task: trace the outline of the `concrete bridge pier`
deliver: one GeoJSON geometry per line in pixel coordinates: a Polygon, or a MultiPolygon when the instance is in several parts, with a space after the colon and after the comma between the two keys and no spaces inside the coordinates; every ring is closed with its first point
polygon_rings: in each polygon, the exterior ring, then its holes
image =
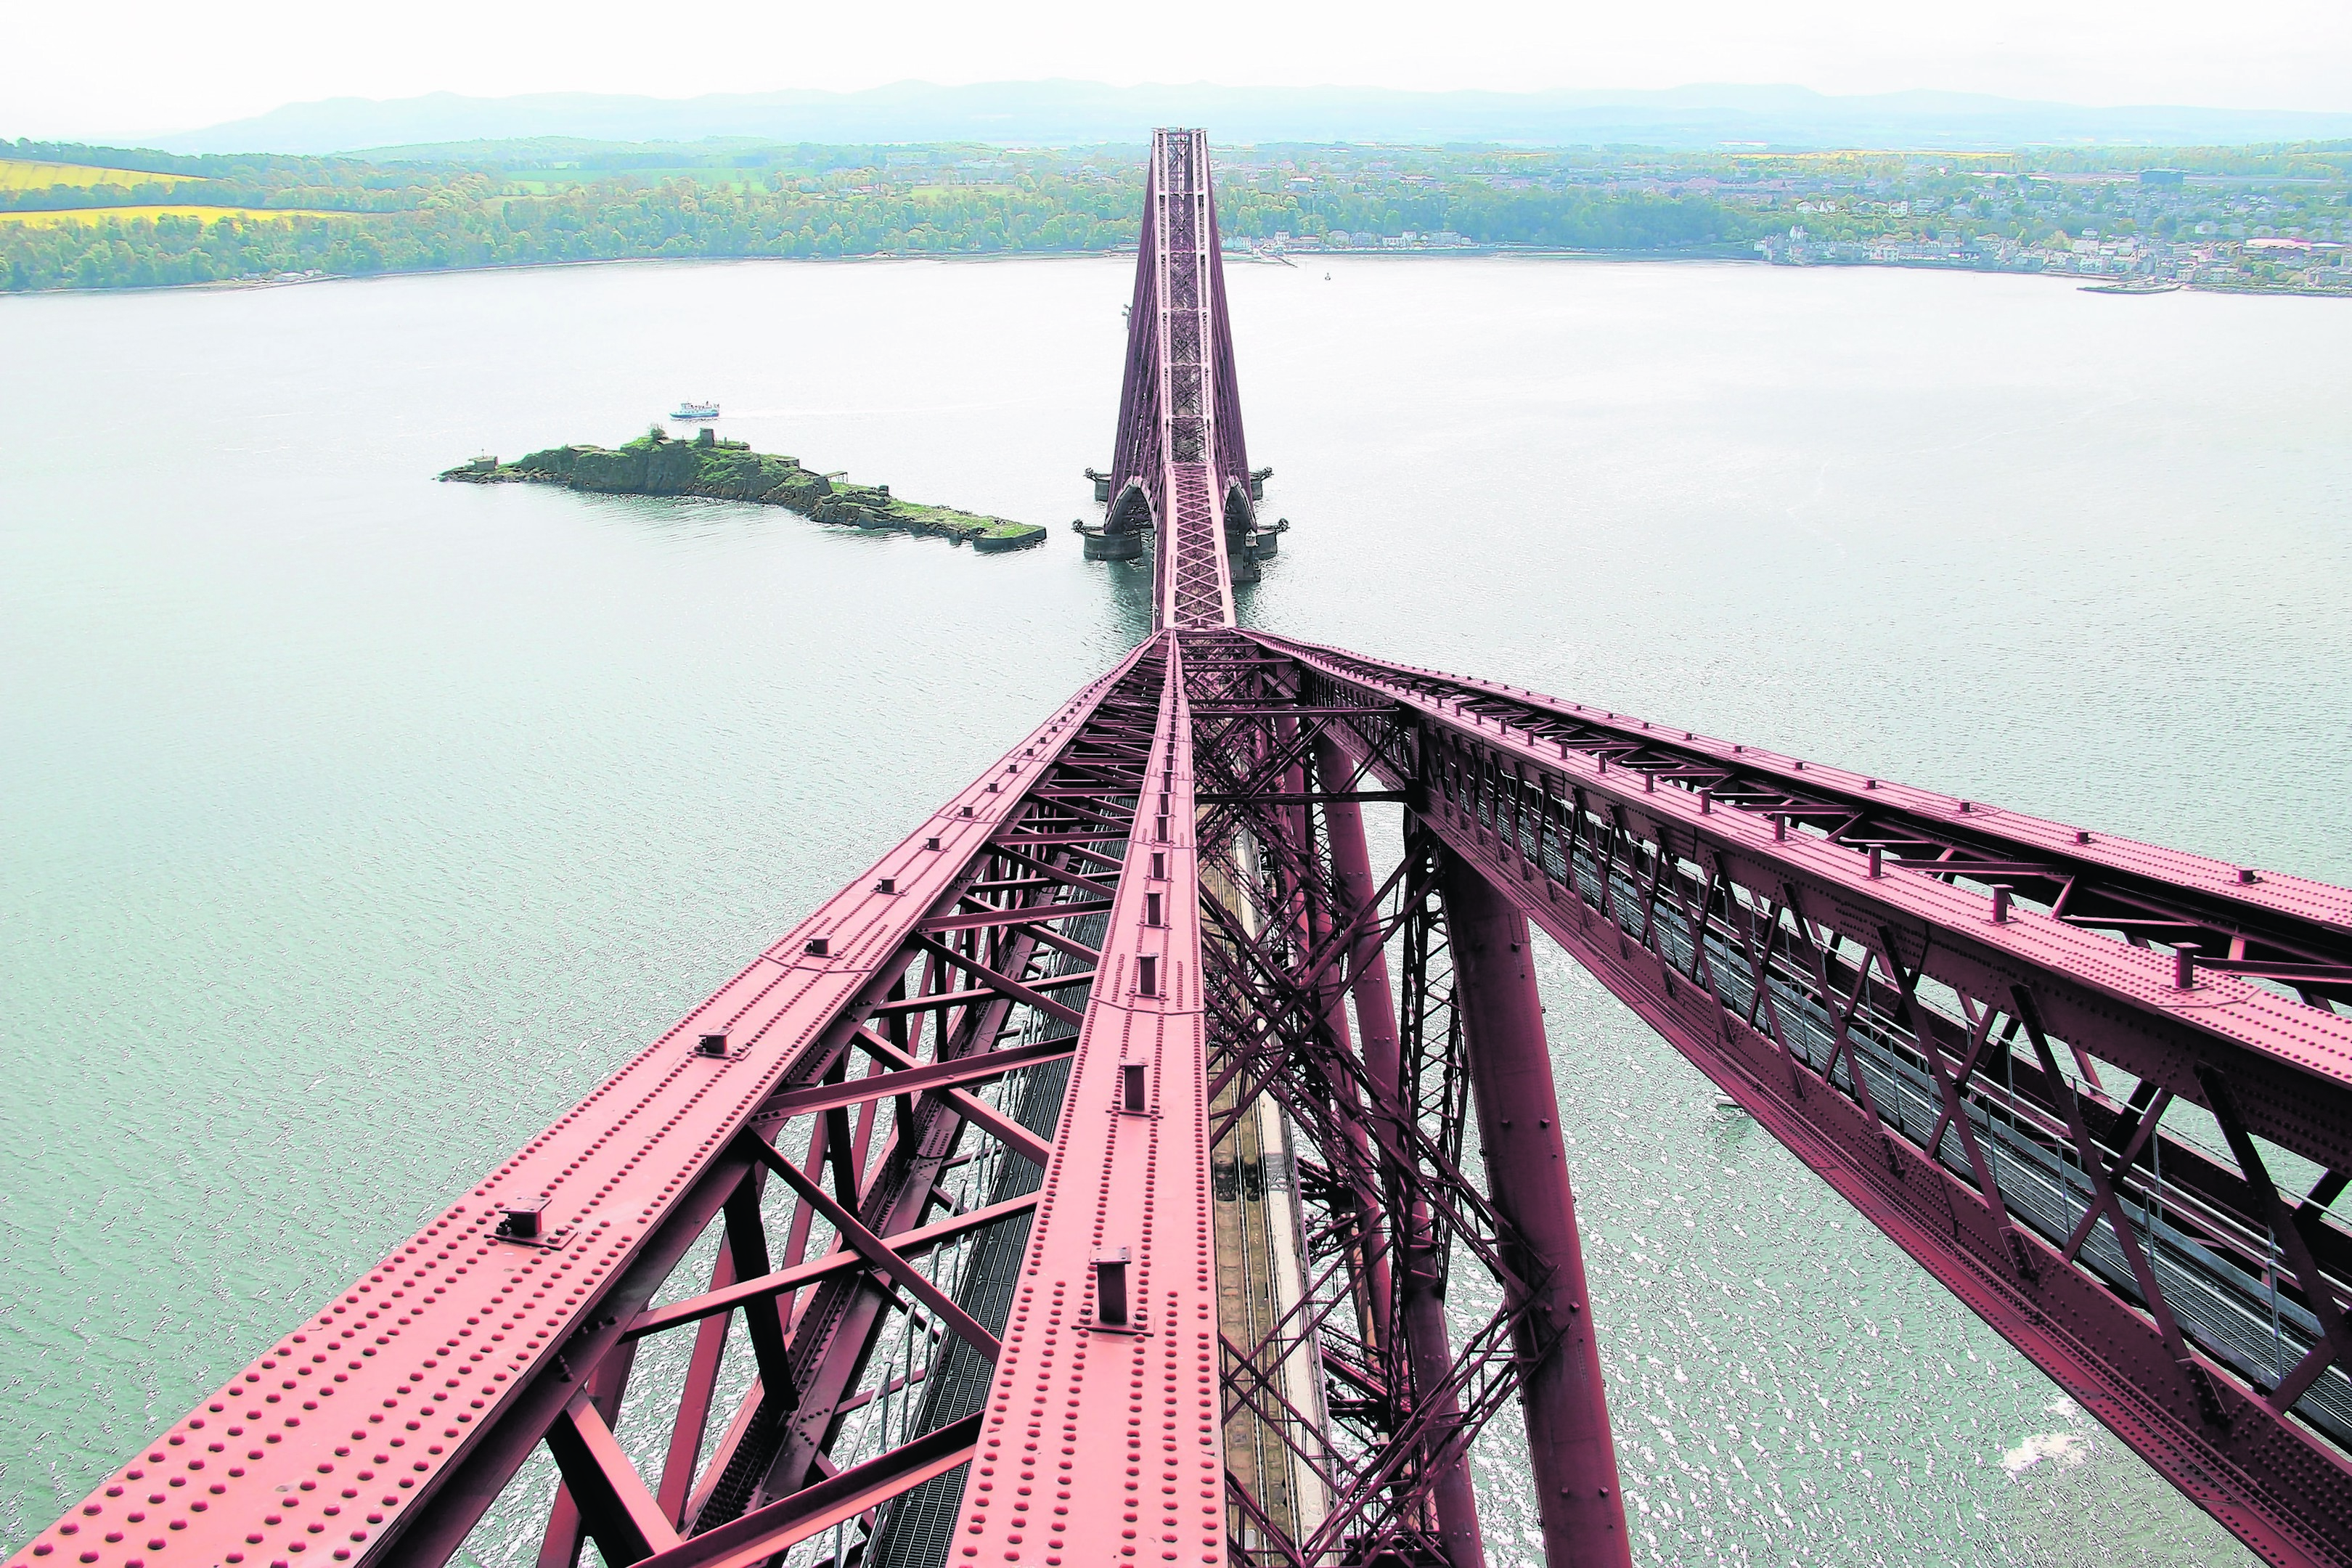
{"type": "Polygon", "coordinates": [[[1259,557],[1253,544],[1254,531],[1244,525],[1239,529],[1228,524],[1226,543],[1231,580],[1237,584],[1259,582],[1263,574],[1258,563],[1259,557]]]}
{"type": "Polygon", "coordinates": [[[1139,531],[1112,532],[1097,528],[1089,528],[1081,521],[1074,521],[1073,527],[1084,539],[1083,558],[1091,561],[1122,561],[1139,559],[1143,552],[1143,533],[1139,531]]]}

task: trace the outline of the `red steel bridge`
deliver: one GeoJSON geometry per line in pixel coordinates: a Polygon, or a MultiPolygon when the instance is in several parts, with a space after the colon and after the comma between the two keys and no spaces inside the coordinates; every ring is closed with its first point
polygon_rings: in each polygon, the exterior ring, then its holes
{"type": "Polygon", "coordinates": [[[2352,1564],[2352,1234],[2337,1204],[2352,1173],[2352,891],[2122,839],[1548,696],[1243,629],[1234,616],[1235,563],[1257,546],[1202,134],[1155,137],[1104,552],[1152,546],[1159,628],[686,1017],[151,1442],[12,1560],[16,1568],[431,1568],[486,1521],[528,1516],[542,1568],[571,1568],[590,1541],[611,1568],[885,1568],[1481,1564],[1486,1555],[1466,1447],[1491,1420],[1522,1423],[1549,1565],[1628,1563],[1627,1535],[1530,944],[1539,929],[2156,1468],[2271,1563],[2352,1564]],[[1373,858],[1365,806],[1402,819],[1401,853],[1373,858]]]}

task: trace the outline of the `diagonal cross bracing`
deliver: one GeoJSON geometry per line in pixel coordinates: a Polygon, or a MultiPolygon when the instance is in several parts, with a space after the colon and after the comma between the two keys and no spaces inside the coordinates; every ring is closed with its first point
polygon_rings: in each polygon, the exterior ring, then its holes
{"type": "Polygon", "coordinates": [[[1120,1550],[1140,1534],[1150,1560],[1221,1568],[1227,1559],[1222,1505],[1224,1476],[1210,1207],[1200,931],[1191,736],[1175,639],[1163,634],[1170,670],[1146,779],[1146,796],[1169,807],[1130,839],[1095,987],[1081,1031],[1066,1109],[1011,1313],[950,1562],[1142,1561],[1120,1550]]]}
{"type": "MultiPolygon", "coordinates": [[[[792,935],[149,1447],[16,1562],[155,1568],[268,1560],[440,1563],[541,1442],[568,1479],[546,1521],[541,1563],[565,1568],[592,1537],[608,1563],[745,1568],[821,1530],[855,1531],[877,1568],[942,1568],[959,1520],[1001,1548],[1079,1456],[1136,1443],[1139,1495],[1074,1492],[1059,1539],[1108,1559],[1135,1510],[1190,1554],[1258,1565],[1337,1564],[1370,1550],[1467,1563],[1482,1553],[1465,1446],[1517,1397],[1564,1498],[1541,1521],[1554,1564],[1607,1550],[1622,1521],[1590,1443],[1598,1395],[1570,1251],[1530,1234],[1509,1184],[1465,1168],[1461,1129],[1495,1067],[1479,1044],[1532,1025],[1511,920],[1539,925],[1948,1286],[2272,1562],[2341,1565],[2352,1472],[2352,1237],[2336,1210],[2352,1167],[2352,1020],[2313,987],[2193,967],[2049,898],[1994,908],[1964,868],[2045,868],[2084,900],[2327,965],[2341,960],[2352,893],[1989,810],[1540,697],[1257,634],[1213,629],[1159,635],[1072,701],[792,935]],[[1304,1289],[1241,1334],[1185,1327],[1217,1276],[1195,1234],[1202,1144],[1256,1107],[1297,1132],[1304,1289]],[[615,1447],[635,1343],[689,1331],[695,1350],[658,1468],[615,1447]],[[1431,1315],[1449,1257],[1496,1280],[1503,1307],[1481,1325],[1431,1315]],[[1408,860],[1385,879],[1361,862],[1361,800],[1402,805],[1408,860]],[[713,1404],[730,1322],[759,1378],[731,1413],[713,1404]],[[1123,1245],[1134,1323],[1100,1324],[1101,1267],[1123,1245]],[[664,1282],[697,1236],[724,1232],[709,1278],[664,1282]],[[1113,1106],[1130,1064],[1151,1071],[1146,1115],[1113,1106]],[[2226,1152],[2179,1124],[2182,1101],[2215,1117],[2226,1152]],[[1252,1433],[1248,1479],[1229,1441],[1252,1433]]],[[[1488,1162],[1519,1129],[1481,1124],[1488,1162]]]]}
{"type": "Polygon", "coordinates": [[[1939,868],[1891,863],[1878,839],[1940,834],[1969,858],[2059,865],[2082,887],[2214,930],[2254,928],[2290,951],[2329,952],[2352,910],[2352,893],[2117,840],[1706,739],[1528,692],[1258,634],[1257,647],[1292,660],[1283,688],[1315,708],[1361,702],[1365,717],[1329,725],[1354,771],[1406,791],[1411,816],[1519,908],[1899,1244],[2149,1461],[2271,1562],[2352,1563],[2339,1521],[2352,1505],[2352,1394],[2344,1301],[2352,1292],[2352,1230],[2331,1210],[2352,1167],[2352,1016],[2235,972],[2209,973],[2049,908],[1956,884],[1939,868]],[[2324,1173],[2301,1201],[2272,1187],[2256,1136],[2324,1173]],[[2229,1136],[2226,1158],[2194,1124],[2165,1114],[2183,1101],[2212,1114],[2229,1136]],[[1813,829],[1790,824],[1791,805],[1821,808],[1813,829]]]}
{"type": "Polygon", "coordinates": [[[1206,135],[1196,128],[1155,131],[1146,184],[1146,212],[1129,324],[1129,345],[1112,475],[1112,530],[1137,526],[1143,511],[1155,531],[1155,627],[1230,626],[1234,623],[1233,568],[1228,553],[1227,509],[1248,509],[1249,474],[1237,397],[1206,135]],[[1126,501],[1130,489],[1143,500],[1140,508],[1126,501]]]}
{"type": "Polygon", "coordinates": [[[1108,901],[1073,886],[1117,887],[1067,843],[1000,851],[1000,838],[1118,842],[1135,812],[1140,773],[1119,778],[1065,758],[1105,755],[1157,718],[1165,656],[1147,645],[1078,694],[845,889],[445,1211],[165,1431],[66,1519],[26,1544],[23,1563],[153,1568],[272,1562],[445,1563],[520,1466],[550,1435],[581,1496],[560,1492],[541,1560],[570,1563],[589,1531],[614,1565],[656,1551],[686,1563],[707,1531],[757,1515],[781,1530],[734,1543],[757,1560],[813,1518],[873,1512],[952,1468],[971,1445],[926,1441],[912,1405],[937,1363],[967,1349],[943,1338],[942,1310],[984,1346],[994,1335],[961,1300],[979,1246],[1028,1224],[1034,1202],[986,1173],[1035,1172],[1022,1154],[1053,1133],[1068,1026],[1086,988],[1061,983],[1066,967],[1094,967],[1037,936],[1090,952],[1108,901]],[[697,1346],[658,1485],[635,1479],[609,1440],[643,1335],[691,1329],[697,1346]],[[731,1318],[744,1327],[760,1376],[749,1402],[713,1435],[711,1400],[731,1318]],[[709,1280],[664,1281],[725,1209],[728,1222],[709,1280]],[[942,1206],[986,1212],[989,1224],[934,1224],[942,1206]],[[890,1065],[870,1064],[858,1040],[865,1030],[889,1046],[890,1065]],[[859,1069],[876,1071],[874,1098],[855,1098],[859,1069]],[[1001,1074],[984,1060],[1000,1043],[1014,1047],[1001,1074]],[[890,1005],[929,994],[940,1000],[912,1014],[890,1005]],[[667,1313],[656,1300],[720,1296],[667,1313]],[[855,1469],[858,1486],[810,1491],[855,1469]]]}
{"type": "MultiPolygon", "coordinates": [[[[1545,745],[1624,771],[1636,790],[1646,777],[1680,791],[1705,795],[1710,804],[1786,819],[1862,852],[1879,848],[1883,864],[1977,885],[2011,884],[2019,901],[2045,907],[2062,922],[2142,945],[2195,943],[2200,969],[2283,977],[2282,988],[2352,1005],[2352,893],[2308,879],[2214,859],[2033,817],[2015,811],[1536,693],[1507,684],[1401,665],[1379,665],[1384,684],[1442,702],[1448,715],[1493,734],[1505,726],[1539,735],[1545,745]]],[[[1356,656],[1322,649],[1343,663],[1356,656]]]]}
{"type": "Polygon", "coordinates": [[[542,1442],[563,1483],[537,1521],[540,1568],[574,1568],[592,1541],[609,1568],[963,1567],[964,1563],[1484,1565],[1469,1444],[1516,1401],[1549,1568],[1629,1560],[1528,932],[1539,926],[1942,1282],[2269,1563],[2352,1564],[2352,892],[2041,820],[1528,692],[1234,629],[1232,529],[1253,527],[1204,138],[1175,130],[1154,136],[1109,526],[1157,529],[1155,632],[817,913],[31,1541],[9,1568],[226,1568],[444,1563],[542,1442]],[[1361,805],[1401,805],[1402,859],[1374,875],[1361,805]],[[667,1444],[633,1455],[623,1406],[652,1398],[667,1444]],[[665,1377],[649,1394],[637,1346],[689,1329],[665,1377]],[[1486,1275],[1492,1313],[1444,1307],[1456,1268],[1486,1275]],[[751,1384],[730,1412],[718,1399],[730,1345],[751,1384]]]}
{"type": "Polygon", "coordinates": [[[1628,1551],[1594,1342],[1581,1318],[1583,1288],[1556,1116],[1542,1113],[1551,1078],[1523,940],[1495,941],[1498,914],[1468,910],[1475,964],[1463,982],[1446,932],[1467,886],[1444,889],[1425,835],[1409,834],[1405,862],[1376,882],[1360,814],[1324,729],[1336,713],[1300,700],[1294,671],[1238,656],[1255,647],[1239,633],[1181,633],[1193,701],[1213,1104],[1216,1107],[1221,1295],[1225,1330],[1228,1467],[1237,1560],[1258,1567],[1371,1560],[1477,1564],[1486,1559],[1467,1459],[1470,1442],[1516,1399],[1524,1418],[1546,1553],[1552,1563],[1622,1563],[1628,1551]],[[1497,1310],[1451,1321],[1444,1304],[1452,1265],[1483,1270],[1501,1300],[1497,1310]],[[1490,1173],[1484,1182],[1463,1169],[1461,1132],[1475,1078],[1490,1173]],[[1391,988],[1384,949],[1395,936],[1406,960],[1402,1007],[1391,988]],[[1295,1226],[1305,1237],[1296,1279],[1280,1237],[1295,1226]]]}

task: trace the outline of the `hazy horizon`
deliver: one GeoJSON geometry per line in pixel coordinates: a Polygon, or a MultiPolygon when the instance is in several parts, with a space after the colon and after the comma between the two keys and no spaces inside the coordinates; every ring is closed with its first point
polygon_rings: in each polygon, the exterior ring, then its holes
{"type": "Polygon", "coordinates": [[[1664,89],[1433,89],[1156,83],[1129,86],[1066,79],[946,85],[909,80],[852,91],[803,89],[673,97],[550,91],[490,98],[442,92],[391,100],[346,97],[289,102],[253,117],[186,130],[26,139],[188,153],[349,155],[441,145],[556,139],[610,143],[691,144],[718,140],[791,144],[982,144],[1073,147],[1142,142],[1155,124],[1205,124],[1223,144],[1493,145],[1528,148],[1620,145],[1687,151],[1750,147],[1999,152],[2046,147],[2184,147],[2352,139],[2352,114],[2153,105],[2104,107],[1933,89],[1831,95],[1794,83],[1694,83],[1664,89]]]}
{"type": "Polygon", "coordinates": [[[313,108],[340,104],[395,105],[440,99],[488,104],[534,99],[635,99],[666,105],[687,105],[701,100],[795,95],[840,99],[896,91],[1067,86],[1140,92],[1391,93],[1425,99],[1477,96],[1523,100],[1558,97],[1588,99],[1595,105],[1674,99],[1733,106],[1742,95],[1802,94],[1833,104],[1896,100],[1943,100],[2112,112],[2155,110],[2291,114],[2352,113],[2352,110],[2276,104],[2253,105],[2146,100],[2105,102],[2026,97],[1927,85],[1850,92],[1829,91],[1795,81],[1691,80],[1644,87],[1563,84],[1517,89],[1473,87],[1429,88],[1322,81],[1254,83],[1204,79],[1118,82],[1089,78],[1027,77],[948,81],[909,77],[856,89],[781,84],[765,88],[668,93],[556,88],[496,94],[469,93],[444,88],[389,96],[342,94],[289,98],[256,111],[197,123],[144,125],[110,136],[19,130],[5,132],[12,138],[123,143],[123,137],[177,138],[313,108]]]}
{"type": "Polygon", "coordinates": [[[1324,81],[1255,83],[1208,79],[1119,82],[1087,78],[1031,77],[947,81],[909,77],[855,89],[786,84],[739,91],[635,92],[555,88],[517,93],[475,94],[442,89],[386,98],[352,94],[287,99],[255,114],[200,124],[142,128],[142,133],[167,137],[194,134],[239,121],[263,119],[294,110],[341,103],[384,105],[450,99],[477,102],[506,102],[527,99],[625,98],[678,106],[710,100],[798,95],[840,99],[898,91],[1071,87],[1144,93],[1229,92],[1398,94],[1422,99],[1486,97],[1501,100],[1583,99],[1599,105],[1677,100],[1728,107],[1769,97],[1804,97],[1832,103],[1940,100],[1976,104],[2069,108],[2102,113],[2152,110],[2292,114],[2352,113],[2352,108],[2339,110],[2276,104],[2252,105],[2156,101],[2089,102],[2067,99],[2030,98],[1927,85],[1854,92],[1828,91],[1796,81],[1688,80],[1654,87],[1617,87],[1564,84],[1517,89],[1473,87],[1428,88],[1324,81]]]}
{"type": "Polygon", "coordinates": [[[1735,0],[1690,0],[1668,37],[1648,15],[1612,6],[1468,0],[1433,27],[1425,8],[1372,0],[1349,11],[1346,26],[1232,0],[1202,0],[1180,28],[1052,0],[978,15],[939,0],[906,0],[883,25],[852,14],[783,15],[743,0],[719,0],[658,26],[614,0],[481,7],[447,0],[415,0],[393,25],[274,0],[241,0],[198,14],[152,0],[126,0],[101,48],[91,47],[86,17],[51,8],[16,19],[12,49],[0,58],[0,135],[118,142],[170,137],[329,100],[399,100],[442,93],[488,100],[554,92],[687,100],[714,94],[860,91],[910,82],[955,87],[1055,80],[1166,89],[1645,93],[1735,84],[1787,84],[1840,99],[1906,92],[1954,93],[2100,110],[2168,108],[2256,112],[2352,113],[2352,9],[2335,0],[2277,0],[2253,26],[2217,31],[2208,6],[2181,0],[2092,0],[2058,14],[2030,0],[1983,0],[1962,14],[1892,11],[1865,0],[1795,0],[1765,15],[1735,0]]]}

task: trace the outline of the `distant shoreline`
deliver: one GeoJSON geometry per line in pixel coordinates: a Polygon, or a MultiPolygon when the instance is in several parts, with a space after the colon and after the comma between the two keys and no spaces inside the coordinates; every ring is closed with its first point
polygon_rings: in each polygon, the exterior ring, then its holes
{"type": "MultiPolygon", "coordinates": [[[[996,265],[1024,261],[1134,258],[1135,247],[1097,250],[1030,250],[988,253],[888,253],[833,257],[656,257],[582,258],[252,279],[215,279],[203,282],[0,291],[0,300],[227,293],[332,284],[352,284],[455,276],[602,268],[770,265],[818,267],[914,262],[950,265],[996,265]]],[[[1483,245],[1420,249],[1355,249],[1298,252],[1287,263],[1299,271],[1328,260],[1371,261],[1484,259],[1567,260],[1612,265],[1694,265],[1775,266],[1762,257],[1718,250],[1645,251],[1483,245]]],[[[2083,289],[2086,275],[1920,264],[1820,262],[1801,270],[1875,271],[2032,279],[2083,289]]],[[[2346,291],[2295,285],[2212,284],[2188,282],[2176,291],[2237,296],[2345,299],[2346,291]]],[[[1282,265],[1272,257],[1228,252],[1228,264],[1282,265]]]]}
{"type": "MultiPolygon", "coordinates": [[[[325,279],[654,261],[1132,258],[1142,183],[1127,151],[999,147],[982,144],[678,146],[569,140],[444,146],[383,160],[257,155],[186,158],[144,150],[23,142],[0,150],[0,271],[8,293],[268,287],[325,279]],[[225,210],[337,212],[346,219],[233,225],[138,214],[183,206],[192,187],[225,210]]],[[[1219,216],[1230,258],[1302,268],[1364,256],[1496,255],[1610,262],[1755,261],[1779,265],[1921,266],[2177,282],[2226,290],[2352,296],[2351,162],[2316,144],[1933,153],[1855,148],[1809,154],[1740,144],[1687,153],[1637,144],[1538,152],[1502,146],[1284,145],[1230,148],[1220,162],[1219,216]]]]}
{"type": "Polygon", "coordinates": [[[214,279],[202,282],[0,291],[0,299],[119,296],[133,294],[207,294],[451,276],[617,267],[693,267],[751,264],[813,266],[910,261],[953,263],[998,263],[1021,260],[1069,260],[1136,255],[1134,247],[1119,250],[1067,251],[1044,250],[971,255],[898,253],[834,257],[778,257],[774,256],[599,258],[476,265],[286,278],[214,279]]]}
{"type": "MultiPolygon", "coordinates": [[[[450,276],[618,267],[698,267],[740,265],[830,266],[901,262],[926,262],[950,265],[994,265],[1030,260],[1060,261],[1135,258],[1136,247],[1097,250],[1033,250],[989,253],[890,253],[835,257],[661,257],[585,258],[478,265],[279,279],[217,279],[195,283],[0,291],[0,300],[142,294],[206,294],[450,276]]],[[[1614,251],[1555,247],[1479,246],[1444,248],[1381,250],[1370,248],[1299,253],[1289,265],[1304,271],[1318,258],[1379,261],[1513,258],[1580,260],[1610,263],[1722,263],[1759,266],[1768,264],[1754,255],[1675,251],[1614,251]]],[[[1278,265],[1271,257],[1228,252],[1227,264],[1278,265]]],[[[1897,270],[1958,270],[1949,268],[1892,268],[1897,270]]]]}

